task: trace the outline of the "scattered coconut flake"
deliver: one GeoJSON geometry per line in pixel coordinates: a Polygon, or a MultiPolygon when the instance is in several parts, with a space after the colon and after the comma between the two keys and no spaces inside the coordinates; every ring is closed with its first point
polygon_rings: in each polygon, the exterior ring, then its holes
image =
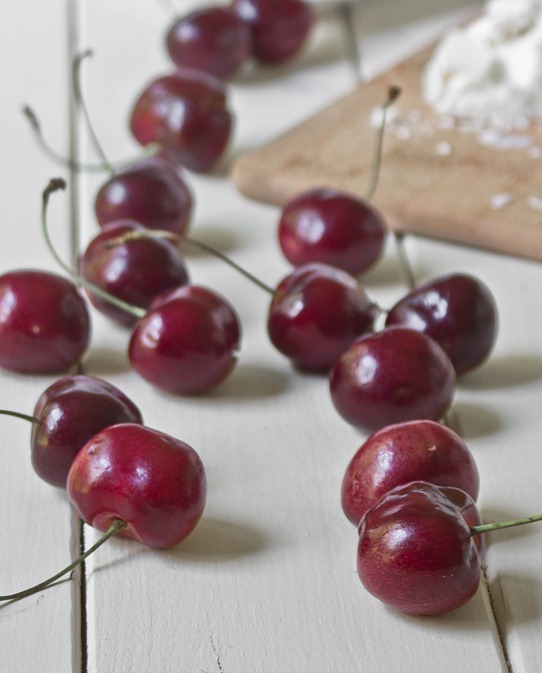
{"type": "Polygon", "coordinates": [[[502,192],[492,196],[490,202],[492,208],[497,209],[501,208],[511,202],[514,198],[512,193],[508,192],[502,192]]]}
{"type": "Polygon", "coordinates": [[[533,195],[528,197],[527,202],[530,207],[536,210],[538,210],[542,211],[542,198],[533,195]]]}
{"type": "Polygon", "coordinates": [[[440,141],[442,142],[438,142],[435,146],[435,153],[439,156],[448,156],[451,154],[452,150],[450,143],[449,143],[445,141],[440,141]]]}
{"type": "Polygon", "coordinates": [[[534,147],[530,147],[528,153],[530,158],[535,159],[536,159],[542,156],[542,148],[541,148],[537,146],[532,146],[534,147]]]}
{"type": "Polygon", "coordinates": [[[478,138],[479,142],[484,146],[499,149],[523,149],[531,147],[533,144],[533,138],[531,135],[523,134],[510,134],[502,133],[493,129],[485,129],[479,133],[478,138]]]}
{"type": "Polygon", "coordinates": [[[398,126],[395,132],[396,137],[402,140],[406,140],[410,138],[411,137],[411,133],[410,129],[405,126],[398,126]]]}
{"type": "Polygon", "coordinates": [[[386,123],[390,123],[392,121],[398,116],[398,112],[397,108],[392,105],[387,107],[385,110],[383,106],[378,106],[374,108],[371,113],[371,125],[376,128],[380,128],[382,126],[384,115],[384,111],[386,116],[386,123]]]}

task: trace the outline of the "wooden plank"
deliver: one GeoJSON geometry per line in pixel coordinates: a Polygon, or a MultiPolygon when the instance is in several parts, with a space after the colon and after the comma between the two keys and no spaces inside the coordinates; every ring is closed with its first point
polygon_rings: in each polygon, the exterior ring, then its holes
{"type": "Polygon", "coordinates": [[[542,186],[537,168],[542,140],[542,131],[538,125],[516,133],[510,149],[501,148],[502,138],[483,144],[477,132],[456,125],[449,128],[449,119],[444,120],[424,103],[420,87],[420,76],[432,50],[431,45],[391,69],[324,108],[312,117],[271,141],[239,158],[233,166],[232,177],[239,190],[248,197],[279,205],[306,189],[324,185],[365,195],[370,177],[375,139],[373,112],[385,100],[389,86],[399,86],[402,90],[401,98],[394,106],[398,116],[390,126],[385,140],[380,181],[374,201],[385,213],[393,229],[476,246],[542,261],[542,231],[539,202],[542,186]],[[501,206],[494,198],[507,195],[501,206]],[[520,146],[526,138],[530,138],[526,146],[520,146]]]}

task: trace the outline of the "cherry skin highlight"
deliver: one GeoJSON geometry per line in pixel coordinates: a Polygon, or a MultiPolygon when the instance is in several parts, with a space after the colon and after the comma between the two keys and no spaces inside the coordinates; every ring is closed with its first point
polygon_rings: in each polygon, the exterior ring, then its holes
{"type": "Polygon", "coordinates": [[[303,193],[287,203],[281,211],[278,228],[278,239],[280,247],[287,260],[295,267],[312,262],[325,263],[342,269],[353,275],[358,275],[368,270],[381,256],[385,239],[386,225],[381,215],[368,201],[335,189],[317,188],[303,193]]]}
{"type": "Polygon", "coordinates": [[[253,41],[252,52],[254,58],[262,64],[271,65],[277,65],[283,63],[298,54],[307,41],[316,18],[315,12],[311,4],[300,0],[233,0],[231,5],[233,9],[251,28],[253,41]]]}
{"type": "Polygon", "coordinates": [[[107,530],[116,518],[122,520],[127,526],[117,535],[134,539],[150,547],[167,548],[180,543],[191,533],[199,521],[204,510],[206,495],[206,479],[203,463],[194,449],[184,442],[159,431],[137,424],[126,423],[113,426],[100,431],[79,451],[68,474],[67,491],[70,500],[80,516],[85,522],[101,531],[107,530]]]}
{"type": "Polygon", "coordinates": [[[357,428],[372,432],[390,424],[419,419],[438,420],[447,412],[452,403],[456,386],[455,374],[451,361],[438,344],[422,332],[402,327],[388,327],[382,331],[359,338],[342,355],[332,370],[330,376],[330,391],[333,404],[342,417],[357,428]]]}
{"type": "Polygon", "coordinates": [[[406,483],[421,480],[441,486],[451,486],[465,491],[473,500],[477,500],[479,489],[479,474],[473,455],[464,441],[450,428],[430,420],[416,420],[387,426],[369,436],[353,456],[347,467],[342,481],[341,500],[344,513],[351,522],[357,526],[365,512],[390,490],[406,483]]]}
{"type": "MultiPolygon", "coordinates": [[[[80,259],[80,275],[85,280],[128,303],[146,309],[158,295],[167,290],[186,284],[189,279],[188,271],[183,259],[174,244],[170,240],[150,236],[135,238],[128,238],[131,233],[144,232],[145,228],[133,221],[122,220],[106,224],[99,234],[92,239],[80,259]]],[[[104,314],[121,324],[132,325],[136,320],[135,316],[95,294],[91,290],[87,290],[87,295],[94,306],[104,314]]]]}
{"type": "Polygon", "coordinates": [[[252,34],[248,24],[244,21],[228,6],[210,6],[190,12],[174,22],[168,31],[166,38],[166,44],[169,55],[174,63],[179,67],[187,67],[205,72],[221,80],[227,80],[235,75],[251,56],[252,42],[252,34]]]}
{"type": "Polygon", "coordinates": [[[460,376],[480,366],[488,358],[496,339],[498,318],[496,305],[493,297],[486,285],[472,275],[456,273],[434,279],[416,288],[393,306],[386,318],[386,325],[403,325],[422,331],[437,341],[450,357],[457,375],[460,376]]]}
{"type": "Polygon", "coordinates": [[[186,285],[161,295],[154,301],[146,315],[136,324],[129,343],[129,359],[134,370],[147,381],[165,391],[176,394],[195,394],[209,391],[223,382],[236,366],[241,337],[241,326],[235,310],[222,296],[210,289],[200,286],[186,285]]]}
{"type": "Polygon", "coordinates": [[[157,156],[140,160],[115,172],[100,188],[96,196],[94,206],[97,219],[102,227],[110,222],[125,219],[134,220],[147,228],[169,231],[178,235],[183,235],[189,226],[193,205],[192,193],[181,176],[178,168],[164,158],[157,156]]]}
{"type": "Polygon", "coordinates": [[[90,319],[85,302],[74,283],[56,274],[37,270],[18,270],[3,274],[0,278],[0,367],[14,372],[25,373],[57,373],[65,371],[77,363],[87,349],[90,336],[90,319]]]}
{"type": "Polygon", "coordinates": [[[268,314],[268,333],[274,346],[289,358],[298,368],[315,371],[328,371],[347,347],[360,335],[372,329],[377,310],[355,278],[343,271],[327,265],[314,263],[298,268],[279,283],[274,293],[268,314]]]}
{"type": "Polygon", "coordinates": [[[75,375],[61,378],[51,385],[41,394],[35,406],[34,417],[38,420],[32,426],[31,445],[32,464],[38,476],[48,483],[65,489],[68,472],[77,453],[95,434],[106,427],[120,423],[143,423],[142,415],[138,407],[120,390],[105,380],[90,375],[75,375]]]}
{"type": "Polygon", "coordinates": [[[131,133],[142,146],[157,143],[165,153],[190,170],[204,172],[212,170],[216,166],[223,155],[228,144],[232,127],[232,115],[227,107],[226,89],[220,81],[209,75],[188,68],[184,68],[153,80],[144,89],[134,104],[130,118],[131,133]]]}
{"type": "Polygon", "coordinates": [[[360,523],[357,562],[358,575],[364,587],[379,600],[401,612],[418,615],[433,615],[447,613],[460,607],[469,601],[476,592],[480,581],[483,552],[483,541],[480,535],[473,536],[469,527],[481,524],[480,516],[473,500],[461,490],[450,487],[442,487],[420,481],[400,486],[387,493],[365,514],[360,523]]]}

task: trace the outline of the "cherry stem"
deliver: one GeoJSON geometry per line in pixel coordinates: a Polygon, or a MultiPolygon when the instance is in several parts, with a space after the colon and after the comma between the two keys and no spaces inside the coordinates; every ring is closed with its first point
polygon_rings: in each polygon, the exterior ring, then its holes
{"type": "Polygon", "coordinates": [[[98,139],[91,121],[82,91],[81,82],[81,65],[83,61],[93,55],[92,50],[87,50],[75,55],[72,65],[72,84],[76,103],[83,115],[88,136],[92,146],[100,159],[104,169],[112,175],[114,174],[114,169],[107,157],[98,139]]]}
{"type": "Polygon", "coordinates": [[[372,164],[372,169],[371,180],[365,196],[366,200],[370,201],[373,197],[377,187],[382,159],[382,151],[385,132],[387,114],[388,108],[397,100],[402,90],[396,86],[391,86],[388,91],[388,97],[382,106],[382,114],[381,123],[378,130],[374,156],[372,164]]]}
{"type": "Polygon", "coordinates": [[[25,420],[31,423],[39,423],[39,419],[33,416],[19,412],[4,409],[0,409],[0,415],[4,415],[14,417],[25,420]]]}
{"type": "Polygon", "coordinates": [[[18,600],[38,592],[48,587],[59,579],[73,570],[81,564],[88,557],[109,539],[122,530],[128,527],[124,521],[116,518],[110,527],[99,539],[96,543],[69,565],[62,570],[46,580],[22,591],[11,594],[0,596],[0,601],[5,601],[18,600]]]}
{"type": "Polygon", "coordinates": [[[508,528],[532,523],[542,521],[542,514],[535,515],[518,519],[500,522],[483,524],[471,527],[470,528],[471,535],[481,534],[508,528]]]}
{"type": "Polygon", "coordinates": [[[47,247],[58,264],[70,277],[90,291],[98,296],[137,318],[143,318],[146,314],[146,310],[123,301],[122,300],[83,278],[76,273],[60,258],[53,245],[48,232],[47,221],[47,212],[50,195],[58,190],[66,188],[66,182],[61,178],[56,178],[51,180],[43,192],[42,199],[42,231],[47,247]]]}
{"type": "Polygon", "coordinates": [[[134,240],[146,238],[154,238],[170,240],[179,243],[184,242],[195,247],[220,259],[240,273],[269,294],[274,295],[275,291],[270,286],[266,284],[251,273],[239,265],[226,255],[220,252],[211,246],[190,237],[181,237],[171,232],[163,230],[140,229],[142,230],[133,230],[122,234],[108,242],[107,247],[114,247],[130,240],[134,240]]]}
{"type": "Polygon", "coordinates": [[[80,171],[101,173],[108,169],[103,165],[96,165],[80,163],[65,157],[56,152],[47,142],[44,137],[42,132],[40,123],[34,111],[27,105],[22,108],[22,112],[29,122],[38,144],[43,153],[56,163],[75,171],[80,171]]]}

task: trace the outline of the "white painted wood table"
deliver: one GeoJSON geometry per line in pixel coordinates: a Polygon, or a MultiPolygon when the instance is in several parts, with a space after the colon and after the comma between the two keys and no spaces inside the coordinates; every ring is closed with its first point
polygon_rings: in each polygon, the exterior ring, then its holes
{"type": "MultiPolygon", "coordinates": [[[[83,370],[114,382],[140,406],[147,423],[194,445],[207,467],[209,491],[205,516],[192,536],[176,548],[159,552],[128,541],[112,540],[99,550],[74,577],[27,599],[0,606],[1,672],[176,673],[330,673],[359,671],[375,673],[540,673],[542,669],[542,528],[524,527],[490,537],[488,555],[490,594],[483,585],[468,606],[441,618],[410,618],[390,611],[363,590],[355,573],[356,533],[340,511],[339,490],[344,467],[364,438],[334,413],[323,377],[299,375],[270,345],[265,330],[267,296],[218,260],[200,254],[187,256],[193,280],[218,288],[238,308],[245,331],[239,366],[229,380],[211,395],[180,399],[157,392],[130,371],[125,353],[127,334],[93,311],[93,337],[83,370]]],[[[131,101],[147,81],[169,69],[162,39],[174,9],[159,0],[94,0],[90,2],[28,0],[24,3],[3,2],[0,8],[0,36],[2,91],[1,154],[2,235],[0,270],[34,267],[59,271],[45,247],[39,231],[40,194],[50,177],[62,175],[71,183],[69,193],[55,195],[50,210],[51,234],[66,260],[97,232],[91,202],[103,176],[83,174],[76,179],[39,152],[20,111],[24,102],[33,106],[51,143],[63,153],[92,160],[93,154],[70,106],[70,56],[89,47],[96,55],[84,65],[84,87],[97,132],[112,161],[140,154],[126,127],[131,101]]],[[[541,265],[510,257],[409,237],[405,246],[417,280],[456,270],[475,273],[491,287],[500,310],[500,334],[491,361],[460,384],[451,418],[473,450],[481,472],[481,510],[486,520],[536,513],[542,509],[542,426],[541,265]]],[[[63,493],[38,480],[29,463],[29,427],[20,420],[2,418],[0,593],[22,589],[54,573],[97,537],[94,530],[79,525],[63,493]]],[[[252,71],[231,84],[231,102],[238,119],[230,158],[263,143],[351,89],[355,72],[345,56],[339,23],[323,19],[306,54],[296,63],[276,71],[252,71]]],[[[188,177],[197,202],[191,230],[273,285],[289,271],[274,239],[278,209],[249,201],[235,192],[225,170],[217,175],[188,177]]],[[[471,2],[367,0],[359,12],[364,73],[372,76],[430,39],[478,4],[471,2]]],[[[56,377],[16,375],[0,372],[0,406],[30,413],[38,396],[56,377]]],[[[392,240],[384,258],[363,282],[379,304],[388,305],[406,291],[392,240]]],[[[179,12],[189,8],[179,0],[179,12]]]]}

